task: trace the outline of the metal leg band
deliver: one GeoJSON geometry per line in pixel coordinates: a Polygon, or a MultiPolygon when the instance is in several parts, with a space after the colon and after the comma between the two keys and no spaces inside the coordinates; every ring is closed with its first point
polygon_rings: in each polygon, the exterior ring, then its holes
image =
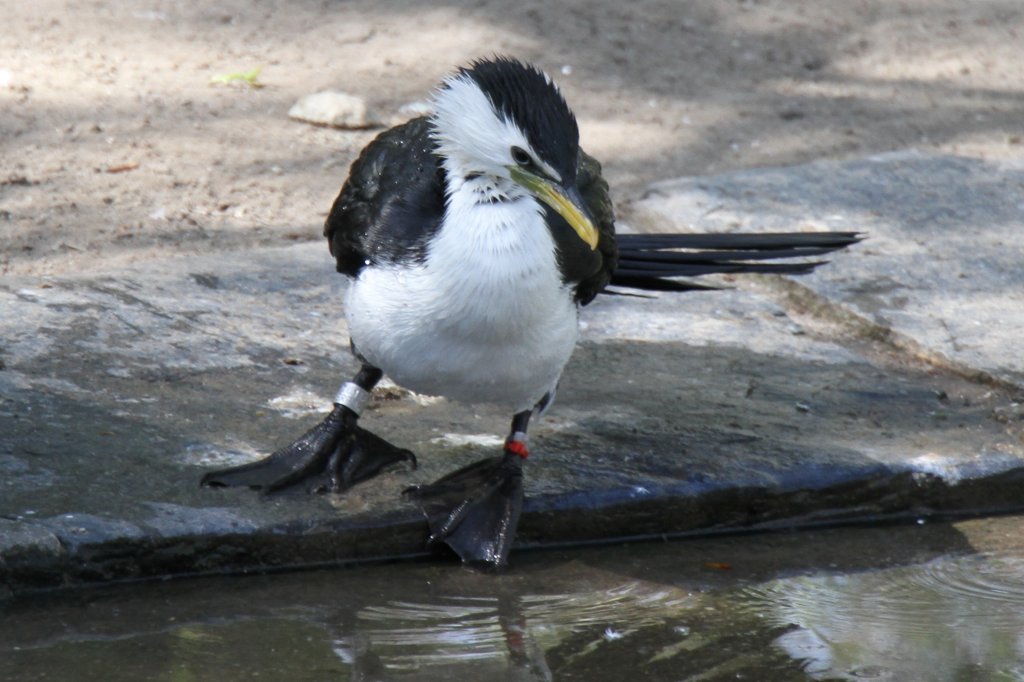
{"type": "Polygon", "coordinates": [[[335,404],[346,407],[358,417],[369,403],[371,393],[353,382],[345,382],[340,388],[334,400],[335,404]]]}

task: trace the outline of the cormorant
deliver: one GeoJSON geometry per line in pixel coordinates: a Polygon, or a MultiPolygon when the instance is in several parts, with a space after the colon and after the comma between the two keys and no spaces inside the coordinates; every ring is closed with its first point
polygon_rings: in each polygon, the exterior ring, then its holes
{"type": "Polygon", "coordinates": [[[546,410],[577,342],[579,310],[610,287],[677,292],[706,287],[676,278],[715,273],[764,272],[807,273],[821,262],[764,262],[827,253],[859,240],[854,232],[744,234],[615,234],[613,209],[599,163],[580,148],[576,119],[554,82],[541,70],[511,58],[498,57],[472,63],[448,76],[434,94],[434,112],[381,133],[355,160],[323,229],[339,271],[350,279],[344,303],[353,352],[363,365],[355,377],[342,384],[329,415],[293,443],[254,463],[207,474],[201,483],[211,486],[248,486],[269,492],[313,480],[321,491],[340,492],[403,460],[416,464],[414,455],[359,427],[358,418],[382,374],[412,391],[468,402],[504,405],[514,416],[501,453],[451,473],[434,483],[406,489],[428,517],[432,543],[446,542],[466,563],[493,569],[506,564],[522,505],[522,468],[527,455],[527,429],[530,418],[546,410]]]}

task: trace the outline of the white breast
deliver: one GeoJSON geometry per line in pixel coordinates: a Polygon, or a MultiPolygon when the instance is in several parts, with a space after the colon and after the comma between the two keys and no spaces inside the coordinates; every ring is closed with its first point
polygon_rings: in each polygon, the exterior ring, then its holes
{"type": "Polygon", "coordinates": [[[460,200],[458,193],[451,198],[446,219],[429,248],[424,262],[410,267],[393,265],[364,268],[349,288],[346,300],[346,313],[352,338],[359,352],[399,384],[414,391],[469,402],[487,402],[506,405],[517,411],[530,408],[548,391],[553,389],[575,346],[578,331],[577,312],[571,289],[562,283],[551,236],[533,199],[479,204],[460,200]]]}

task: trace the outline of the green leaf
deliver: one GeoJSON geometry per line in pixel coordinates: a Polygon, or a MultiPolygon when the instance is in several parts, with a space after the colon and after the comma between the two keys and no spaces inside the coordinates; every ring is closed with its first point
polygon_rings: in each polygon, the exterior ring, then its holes
{"type": "Polygon", "coordinates": [[[220,74],[213,77],[210,82],[212,84],[229,84],[235,82],[243,82],[253,88],[261,88],[265,85],[257,80],[263,67],[257,67],[248,71],[220,74]]]}

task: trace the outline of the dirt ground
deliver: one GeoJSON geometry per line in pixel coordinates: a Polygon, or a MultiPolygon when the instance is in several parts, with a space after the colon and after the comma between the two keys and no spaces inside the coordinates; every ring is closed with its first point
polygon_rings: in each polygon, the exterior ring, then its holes
{"type": "Polygon", "coordinates": [[[583,145],[602,160],[624,217],[647,183],[668,178],[914,148],[982,157],[1018,157],[1024,150],[1024,4],[1018,0],[807,0],[562,2],[476,0],[427,3],[352,0],[184,1],[37,0],[5,3],[0,40],[0,274],[46,274],[107,267],[120,262],[318,239],[324,218],[354,156],[376,131],[339,131],[288,120],[287,109],[302,95],[331,87],[363,96],[388,120],[399,121],[401,106],[422,99],[445,72],[476,57],[502,52],[535,62],[556,77],[580,119],[583,145]],[[216,76],[258,68],[261,88],[210,83],[216,76]]]}

